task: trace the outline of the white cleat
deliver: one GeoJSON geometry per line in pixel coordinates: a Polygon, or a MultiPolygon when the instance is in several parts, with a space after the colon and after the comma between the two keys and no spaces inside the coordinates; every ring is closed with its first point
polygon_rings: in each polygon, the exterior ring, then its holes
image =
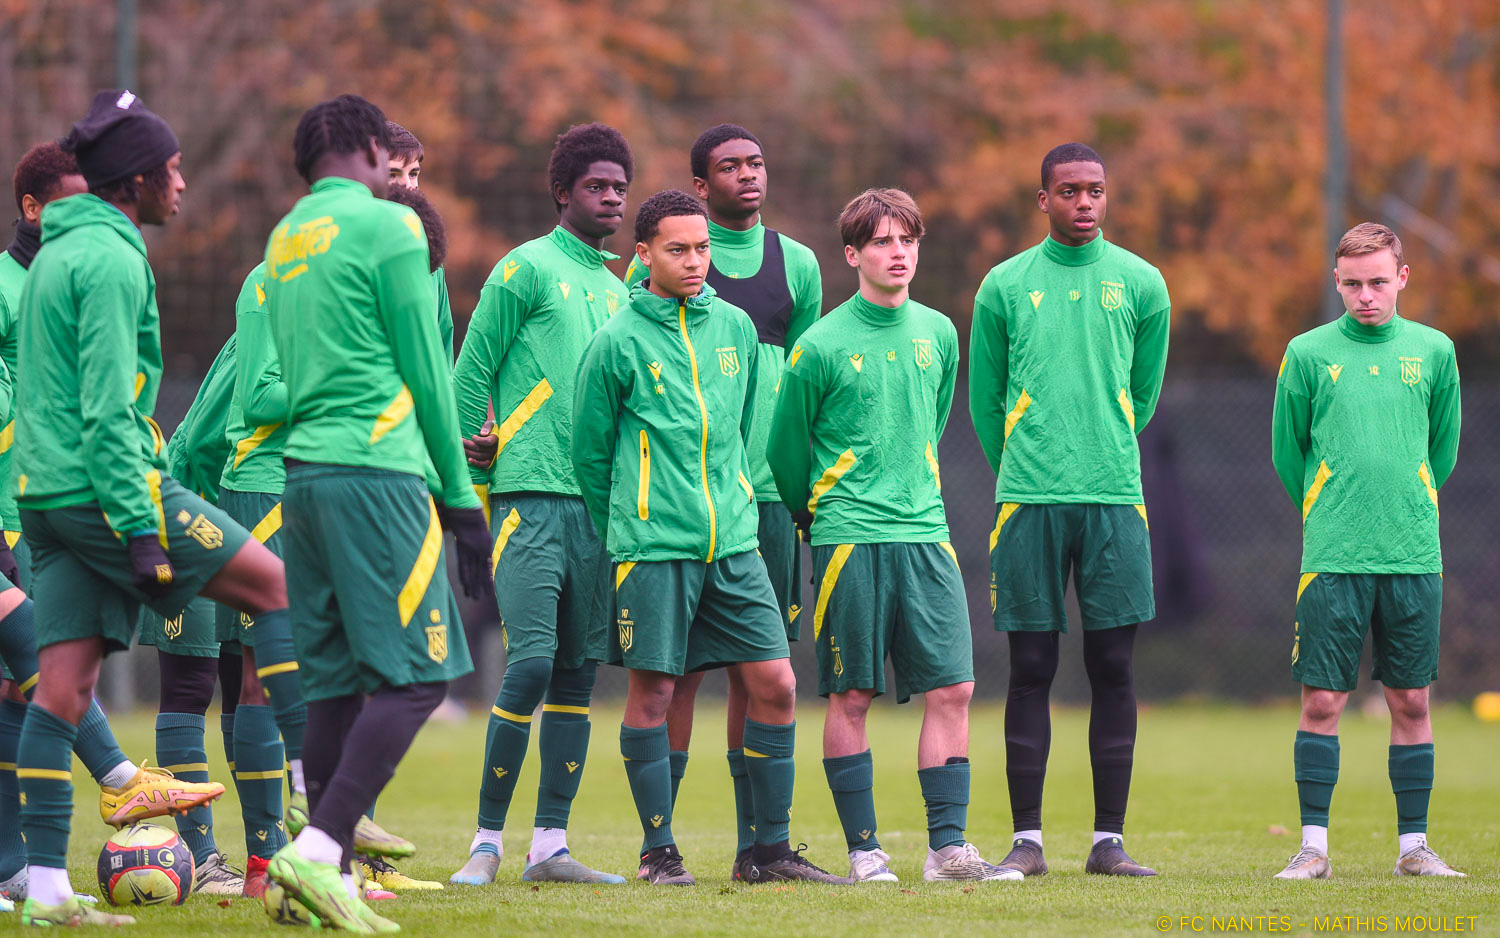
{"type": "Polygon", "coordinates": [[[923,875],[925,881],[1021,881],[1025,877],[1020,871],[1002,868],[985,861],[971,843],[945,847],[937,851],[929,849],[923,875]]]}
{"type": "Polygon", "coordinates": [[[1315,847],[1304,844],[1296,855],[1292,856],[1283,870],[1273,876],[1278,879],[1289,880],[1332,879],[1331,864],[1327,855],[1315,847]]]}
{"type": "Polygon", "coordinates": [[[482,886],[492,884],[495,880],[501,860],[501,854],[494,844],[486,842],[476,846],[464,866],[450,877],[449,882],[459,885],[482,886]]]}
{"type": "Polygon", "coordinates": [[[8,899],[14,901],[23,901],[27,898],[29,882],[29,867],[23,865],[20,870],[11,877],[0,882],[0,898],[8,899]]]}
{"type": "Polygon", "coordinates": [[[243,895],[244,885],[244,873],[228,864],[220,853],[215,853],[202,864],[196,867],[193,878],[193,893],[197,894],[239,897],[243,895]]]}
{"type": "Polygon", "coordinates": [[[1464,877],[1468,874],[1453,869],[1428,846],[1424,843],[1401,855],[1394,869],[1395,876],[1427,876],[1464,877]]]}
{"type": "Polygon", "coordinates": [[[877,848],[869,850],[857,850],[849,852],[850,864],[849,878],[854,882],[899,882],[898,877],[888,866],[890,858],[885,852],[877,848]]]}

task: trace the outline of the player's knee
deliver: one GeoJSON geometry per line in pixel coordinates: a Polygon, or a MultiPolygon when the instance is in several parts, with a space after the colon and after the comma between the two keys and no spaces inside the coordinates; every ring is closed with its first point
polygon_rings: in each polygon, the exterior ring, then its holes
{"type": "Polygon", "coordinates": [[[1403,689],[1387,688],[1386,692],[1387,700],[1393,720],[1402,723],[1422,723],[1429,719],[1430,713],[1428,688],[1403,689]]]}
{"type": "Polygon", "coordinates": [[[553,670],[552,659],[538,656],[508,663],[502,679],[500,694],[502,708],[519,713],[531,713],[542,701],[552,680],[553,670]]]}
{"type": "MultiPolygon", "coordinates": [[[[1052,682],[1058,666],[1058,652],[1055,644],[1048,641],[1012,641],[1010,645],[1010,677],[1012,685],[1045,686],[1052,682]]],[[[1034,638],[1051,638],[1046,635],[1033,635],[1026,633],[1017,633],[1017,637],[1034,638]]]]}
{"type": "Polygon", "coordinates": [[[784,667],[763,669],[756,677],[755,681],[747,683],[747,691],[751,700],[760,707],[778,710],[788,710],[794,707],[796,690],[795,677],[787,661],[783,658],[781,662],[784,667]]]}
{"type": "Polygon", "coordinates": [[[214,658],[172,654],[159,651],[159,711],[165,713],[205,714],[212,701],[218,674],[218,659],[214,658]]]}
{"type": "Polygon", "coordinates": [[[1312,724],[1323,724],[1336,723],[1342,711],[1347,694],[1333,691],[1313,691],[1304,693],[1302,703],[1302,715],[1305,722],[1312,724]]]}
{"type": "Polygon", "coordinates": [[[246,706],[263,705],[267,704],[267,696],[265,690],[256,673],[254,668],[246,668],[242,671],[239,694],[239,703],[246,706]]]}
{"type": "Polygon", "coordinates": [[[925,695],[925,706],[940,710],[962,712],[967,711],[972,697],[974,682],[963,682],[927,691],[925,695]]]}
{"type": "Polygon", "coordinates": [[[841,693],[830,694],[828,698],[829,716],[842,722],[863,725],[874,698],[873,691],[855,690],[841,693]]]}

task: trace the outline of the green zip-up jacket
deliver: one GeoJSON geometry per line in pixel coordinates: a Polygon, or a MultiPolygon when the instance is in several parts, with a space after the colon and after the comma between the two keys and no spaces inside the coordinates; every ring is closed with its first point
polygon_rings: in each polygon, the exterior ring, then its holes
{"type": "Polygon", "coordinates": [[[122,212],[89,193],[50,202],[42,216],[42,248],[31,266],[21,298],[15,441],[18,498],[23,509],[43,510],[98,503],[112,528],[126,537],[154,531],[166,539],[160,492],[164,442],[153,418],[162,370],[155,283],[142,235],[122,212]]]}
{"type": "Polygon", "coordinates": [[[981,284],[975,300],[969,363],[970,409],[980,443],[997,478],[996,502],[1031,503],[1141,504],[1142,500],[1137,434],[1146,427],[1159,399],[1169,340],[1170,300],[1161,273],[1141,258],[1106,241],[1101,233],[1084,246],[1072,247],[1049,238],[993,268],[981,284]]]}
{"type": "Polygon", "coordinates": [[[876,305],[857,294],[809,328],[794,347],[776,403],[767,455],[784,503],[794,512],[807,508],[815,513],[811,534],[813,545],[894,542],[943,542],[949,539],[942,496],[937,449],[950,412],[959,356],[956,328],[944,314],[909,299],[894,309],[876,305]]]}
{"type": "Polygon", "coordinates": [[[449,368],[444,360],[425,235],[412,209],[375,198],[364,184],[339,176],[319,179],[273,231],[267,247],[264,276],[266,303],[288,397],[288,433],[284,456],[302,461],[384,469],[425,477],[429,454],[440,479],[443,501],[455,509],[480,507],[466,471],[449,368]]]}
{"type": "Polygon", "coordinates": [[[285,472],[283,456],[287,437],[288,395],[276,349],[266,302],[264,262],[251,271],[244,282],[236,302],[236,332],[237,352],[225,432],[229,449],[222,467],[221,486],[234,491],[279,494],[284,490],[285,472]]]}
{"type": "Polygon", "coordinates": [[[217,504],[223,474],[232,445],[224,430],[230,415],[235,380],[237,338],[232,334],[214,360],[190,407],[167,444],[166,457],[168,473],[189,489],[213,504],[217,504]]]}
{"type": "Polygon", "coordinates": [[[594,249],[560,226],[546,236],[519,245],[498,263],[487,279],[464,341],[454,375],[462,435],[478,434],[493,399],[498,450],[491,468],[469,467],[473,482],[494,492],[531,491],[577,496],[581,493],[571,457],[575,379],[585,347],[601,326],[619,309],[627,293],[622,283],[604,264],[618,256],[594,249]]]}
{"type": "Polygon", "coordinates": [[[1303,573],[1415,574],[1442,572],[1438,492],[1456,464],[1460,430],[1459,378],[1453,342],[1440,331],[1396,316],[1379,327],[1366,326],[1348,314],[1291,340],[1277,379],[1272,435],[1272,458],[1279,477],[1303,519],[1303,573]]]}
{"type": "Polygon", "coordinates": [[[27,271],[8,251],[0,249],[0,361],[6,366],[7,382],[12,398],[0,425],[0,525],[7,531],[20,531],[19,510],[16,502],[12,455],[14,436],[14,378],[17,373],[17,314],[27,271]]]}
{"type": "Polygon", "coordinates": [[[689,559],[708,562],[757,548],[758,517],[745,446],[752,431],[756,393],[757,330],[745,312],[716,298],[707,283],[699,294],[685,302],[656,296],[641,284],[630,290],[629,306],[600,329],[585,351],[573,405],[572,455],[582,495],[610,554],[619,562],[689,559]]]}

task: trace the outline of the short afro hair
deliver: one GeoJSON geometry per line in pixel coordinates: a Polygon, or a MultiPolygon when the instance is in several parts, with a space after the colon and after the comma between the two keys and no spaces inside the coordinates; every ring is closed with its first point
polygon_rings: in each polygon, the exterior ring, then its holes
{"type": "Polygon", "coordinates": [[[729,123],[723,123],[710,128],[702,133],[693,144],[690,153],[690,169],[694,178],[706,178],[709,170],[709,160],[713,150],[724,143],[741,139],[750,141],[758,146],[762,146],[759,140],[749,131],[740,125],[729,123]]]}
{"type": "Polygon", "coordinates": [[[425,155],[423,146],[415,135],[403,126],[393,121],[387,120],[386,126],[391,143],[388,149],[391,158],[405,163],[414,161],[418,163],[422,162],[425,155]]]}
{"type": "Polygon", "coordinates": [[[660,224],[663,219],[671,217],[697,215],[707,217],[706,207],[699,199],[681,190],[667,189],[656,193],[642,203],[635,218],[634,233],[637,243],[647,243],[658,234],[660,224]]]}
{"type": "Polygon", "coordinates": [[[54,198],[62,178],[68,175],[82,175],[73,153],[64,152],[57,143],[49,141],[35,145],[26,152],[16,167],[13,178],[14,196],[19,211],[23,197],[28,194],[44,204],[54,198]]]}
{"type": "Polygon", "coordinates": [[[390,201],[410,207],[417,215],[423,227],[428,242],[430,270],[434,272],[445,263],[447,250],[445,225],[440,215],[430,200],[422,190],[405,186],[399,183],[391,183],[385,197],[390,201]]]}
{"type": "Polygon", "coordinates": [[[350,154],[363,152],[372,139],[383,149],[390,150],[392,143],[384,114],[378,107],[359,95],[345,94],[312,106],[299,120],[294,137],[294,158],[296,171],[305,181],[312,183],[311,174],[317,162],[326,154],[350,154]]]}
{"type": "Polygon", "coordinates": [[[573,126],[558,137],[548,162],[549,193],[554,193],[553,198],[556,209],[560,212],[563,204],[554,197],[558,186],[567,191],[582,176],[594,162],[604,161],[616,163],[623,168],[627,182],[633,179],[633,159],[629,145],[622,134],[613,127],[598,122],[573,126]]]}
{"type": "Polygon", "coordinates": [[[1082,162],[1097,163],[1103,171],[1104,162],[1097,152],[1084,143],[1072,142],[1056,146],[1047,153],[1041,164],[1041,183],[1043,191],[1049,188],[1053,171],[1056,166],[1069,163],[1082,162]]]}

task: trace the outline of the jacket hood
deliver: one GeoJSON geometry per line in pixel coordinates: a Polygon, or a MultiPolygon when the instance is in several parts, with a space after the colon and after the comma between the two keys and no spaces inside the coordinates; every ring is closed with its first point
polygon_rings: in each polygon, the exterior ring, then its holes
{"type": "MultiPolygon", "coordinates": [[[[650,319],[666,324],[675,324],[678,312],[679,300],[659,296],[650,291],[646,285],[648,281],[642,281],[631,288],[629,297],[631,308],[636,312],[650,319]]],[[[695,318],[709,313],[716,295],[714,289],[705,280],[699,293],[685,301],[690,316],[695,318]]]]}
{"type": "Polygon", "coordinates": [[[47,204],[42,213],[41,224],[43,244],[73,230],[91,225],[101,225],[111,228],[141,253],[143,257],[147,255],[146,245],[139,230],[118,208],[90,193],[85,193],[64,198],[47,204]]]}

